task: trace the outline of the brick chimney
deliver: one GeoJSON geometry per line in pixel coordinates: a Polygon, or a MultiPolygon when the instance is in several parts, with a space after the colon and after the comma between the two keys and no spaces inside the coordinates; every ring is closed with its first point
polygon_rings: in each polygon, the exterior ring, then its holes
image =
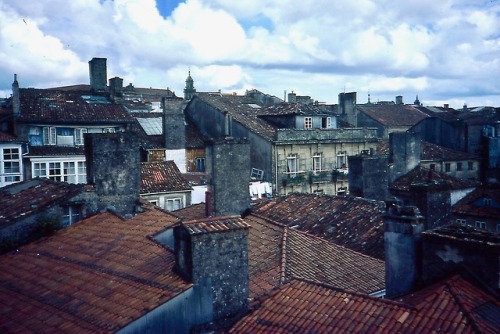
{"type": "Polygon", "coordinates": [[[386,296],[390,298],[397,297],[409,293],[417,284],[420,280],[421,276],[421,264],[422,258],[420,238],[421,233],[424,229],[423,218],[416,207],[391,205],[384,216],[384,224],[385,264],[386,296]]]}
{"type": "Polygon", "coordinates": [[[184,222],[174,228],[174,246],[176,261],[176,268],[181,275],[194,284],[194,289],[202,295],[207,296],[213,302],[209,305],[204,304],[199,307],[213,308],[214,320],[229,317],[246,309],[249,293],[248,281],[249,277],[248,268],[248,230],[250,226],[238,216],[226,216],[224,217],[209,218],[184,222]]]}

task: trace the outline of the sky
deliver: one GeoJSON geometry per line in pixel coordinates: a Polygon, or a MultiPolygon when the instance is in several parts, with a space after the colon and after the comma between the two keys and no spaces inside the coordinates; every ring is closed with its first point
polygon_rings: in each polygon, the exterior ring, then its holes
{"type": "Polygon", "coordinates": [[[369,93],[372,102],[393,100],[401,94],[404,103],[413,103],[416,97],[425,105],[442,105],[446,103],[455,108],[464,106],[500,106],[500,0],[262,0],[48,0],[38,1],[16,0],[0,0],[0,97],[10,97],[13,78],[16,73],[21,88],[45,88],[89,83],[88,61],[95,57],[107,58],[107,76],[123,78],[124,85],[131,83],[136,87],[169,88],[181,97],[189,70],[197,91],[218,91],[241,94],[252,88],[282,98],[291,91],[325,103],[338,103],[338,94],[342,92],[357,92],[358,103],[366,103],[369,93]]]}

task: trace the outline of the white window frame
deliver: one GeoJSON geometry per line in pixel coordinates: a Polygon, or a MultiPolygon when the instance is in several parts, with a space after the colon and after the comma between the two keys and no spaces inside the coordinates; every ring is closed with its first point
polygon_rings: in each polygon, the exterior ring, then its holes
{"type": "Polygon", "coordinates": [[[80,146],[84,145],[84,134],[88,132],[87,128],[75,128],[74,131],[74,140],[75,146],[80,146]]]}
{"type": "Polygon", "coordinates": [[[304,129],[312,129],[313,122],[312,117],[307,116],[309,117],[304,117],[304,129]]]}
{"type": "Polygon", "coordinates": [[[56,137],[57,139],[56,131],[56,127],[43,127],[43,145],[57,145],[57,142],[56,137]]]}
{"type": "Polygon", "coordinates": [[[172,198],[170,199],[166,199],[165,204],[166,207],[164,208],[168,211],[174,211],[183,208],[182,203],[183,203],[182,198],[172,198]],[[175,207],[176,202],[178,205],[178,207],[175,207]]]}
{"type": "Polygon", "coordinates": [[[252,168],[251,173],[251,179],[255,179],[262,180],[264,175],[264,171],[260,169],[254,168],[252,168]]]}
{"type": "Polygon", "coordinates": [[[287,156],[286,165],[286,174],[290,175],[289,176],[289,177],[294,178],[297,176],[298,170],[298,158],[296,154],[291,155],[287,156]]]}
{"type": "Polygon", "coordinates": [[[336,158],[337,169],[342,169],[342,167],[344,164],[347,168],[347,160],[346,155],[347,157],[346,151],[341,151],[337,153],[336,158]],[[339,160],[340,159],[342,160],[339,160]],[[341,161],[343,162],[340,162],[341,161]]]}
{"type": "Polygon", "coordinates": [[[86,183],[86,165],[85,160],[78,159],[32,159],[31,163],[32,173],[32,177],[39,177],[48,178],[57,181],[61,181],[71,183],[71,184],[86,183]]]}
{"type": "Polygon", "coordinates": [[[322,128],[328,129],[332,128],[332,118],[330,117],[323,117],[322,121],[324,119],[326,119],[326,123],[325,127],[322,128]]]}
{"type": "Polygon", "coordinates": [[[68,226],[73,224],[81,220],[81,214],[79,208],[71,205],[70,206],[66,206],[62,209],[64,210],[63,215],[63,224],[64,226],[68,226]]]}
{"type": "Polygon", "coordinates": [[[479,229],[486,229],[486,222],[478,221],[475,222],[475,227],[479,229]]]}
{"type": "Polygon", "coordinates": [[[315,153],[312,158],[313,172],[319,172],[323,170],[323,163],[322,154],[320,153],[315,153]]]}
{"type": "Polygon", "coordinates": [[[0,147],[0,187],[2,187],[14,183],[22,181],[22,154],[21,147],[17,146],[7,146],[5,147],[0,147]],[[6,164],[10,164],[9,171],[7,171],[6,164]],[[16,171],[12,171],[12,166],[16,166],[16,171]]]}

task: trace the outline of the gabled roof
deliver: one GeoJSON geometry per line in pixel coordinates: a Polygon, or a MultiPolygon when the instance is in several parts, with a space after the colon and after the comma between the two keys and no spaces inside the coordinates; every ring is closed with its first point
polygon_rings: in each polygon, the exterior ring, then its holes
{"type": "Polygon", "coordinates": [[[0,227],[4,227],[26,218],[31,215],[43,212],[52,206],[65,204],[68,200],[84,191],[84,184],[70,184],[63,182],[58,182],[47,179],[37,178],[16,183],[0,188],[0,217],[0,227]]]}
{"type": "Polygon", "coordinates": [[[192,103],[198,99],[202,101],[223,113],[229,113],[233,118],[233,120],[239,123],[254,133],[261,136],[265,139],[270,140],[274,140],[275,129],[274,127],[259,117],[259,108],[254,107],[260,105],[259,101],[246,96],[230,95],[225,95],[209,93],[196,93],[191,102],[192,103]]]}
{"type": "Polygon", "coordinates": [[[114,333],[192,286],[174,272],[175,255],[150,238],[179,220],[161,210],[151,209],[139,214],[130,220],[125,220],[109,212],[99,214],[59,231],[55,236],[21,247],[16,253],[0,256],[0,298],[3,302],[0,306],[0,329],[7,332],[35,332],[114,333]]]}
{"type": "Polygon", "coordinates": [[[175,192],[182,191],[190,191],[191,187],[187,181],[183,177],[174,161],[162,161],[160,162],[147,162],[141,163],[141,187],[140,194],[175,192]]]}
{"type": "Polygon", "coordinates": [[[478,159],[478,157],[468,153],[451,149],[424,141],[422,141],[422,146],[421,159],[424,160],[449,161],[462,160],[474,159],[478,159]]]}
{"type": "Polygon", "coordinates": [[[186,221],[206,218],[206,207],[205,203],[197,203],[199,204],[194,204],[178,210],[172,211],[171,213],[176,216],[186,221]]]}
{"type": "Polygon", "coordinates": [[[452,213],[458,215],[465,215],[486,218],[499,219],[500,215],[500,185],[485,185],[477,188],[459,201],[452,207],[452,213]]]}
{"type": "Polygon", "coordinates": [[[277,292],[265,300],[251,312],[233,325],[229,333],[365,333],[430,333],[435,332],[458,333],[495,333],[498,329],[498,317],[499,301],[459,276],[454,276],[404,299],[407,303],[396,302],[385,299],[371,297],[361,294],[303,280],[294,280],[280,288],[277,292]]]}
{"type": "Polygon", "coordinates": [[[260,298],[274,288],[294,278],[303,278],[332,285],[346,289],[366,293],[379,291],[385,288],[385,267],[384,262],[330,242],[324,239],[290,228],[256,215],[250,214],[243,219],[251,226],[249,238],[249,258],[250,294],[252,298],[260,298]]]}
{"type": "Polygon", "coordinates": [[[423,119],[430,116],[410,105],[396,104],[367,104],[365,105],[357,105],[357,110],[367,115],[385,126],[412,126],[414,125],[423,119]]]}
{"type": "Polygon", "coordinates": [[[479,181],[456,178],[445,173],[433,170],[427,169],[421,166],[417,166],[411,171],[395,180],[388,188],[392,191],[401,191],[406,192],[410,191],[410,187],[412,184],[425,183],[445,183],[449,186],[451,190],[467,189],[476,187],[480,185],[479,181]]]}
{"type": "Polygon", "coordinates": [[[252,212],[269,219],[290,227],[315,235],[364,254],[384,260],[383,225],[382,213],[386,211],[384,202],[349,196],[336,196],[294,193],[289,195],[277,197],[259,204],[252,208],[252,212]]]}
{"type": "Polygon", "coordinates": [[[90,91],[69,91],[50,89],[41,89],[27,88],[25,89],[20,89],[21,115],[18,117],[18,121],[25,122],[32,122],[54,124],[58,123],[65,124],[71,123],[82,124],[82,123],[91,124],[129,123],[134,119],[123,108],[121,105],[113,103],[104,95],[95,94],[90,91]]]}

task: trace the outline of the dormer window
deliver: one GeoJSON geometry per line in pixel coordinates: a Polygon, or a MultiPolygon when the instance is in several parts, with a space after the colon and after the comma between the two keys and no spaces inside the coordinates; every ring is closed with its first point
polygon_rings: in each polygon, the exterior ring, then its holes
{"type": "Polygon", "coordinates": [[[304,129],[312,129],[312,117],[305,117],[304,120],[304,129]]]}
{"type": "Polygon", "coordinates": [[[56,128],[54,127],[44,127],[43,130],[43,144],[46,145],[56,145],[56,128]]]}
{"type": "Polygon", "coordinates": [[[322,120],[322,128],[327,129],[332,128],[332,124],[331,117],[323,117],[322,120]]]}

